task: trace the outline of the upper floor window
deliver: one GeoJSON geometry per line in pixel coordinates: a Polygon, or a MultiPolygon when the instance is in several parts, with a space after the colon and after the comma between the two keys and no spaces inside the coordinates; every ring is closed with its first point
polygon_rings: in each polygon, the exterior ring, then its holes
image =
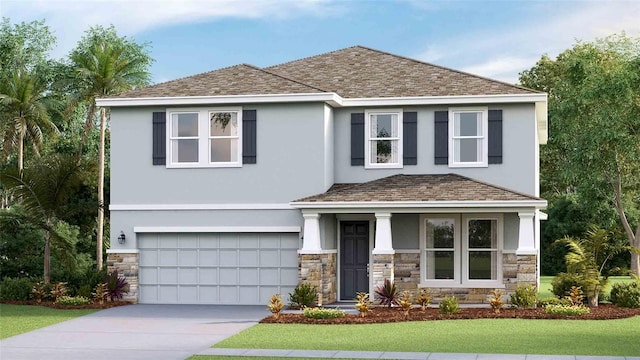
{"type": "Polygon", "coordinates": [[[403,114],[401,109],[392,109],[388,110],[370,110],[365,112],[365,168],[402,168],[403,164],[402,147],[402,132],[403,114]]]}
{"type": "Polygon", "coordinates": [[[242,110],[235,109],[215,109],[175,111],[169,113],[168,130],[168,148],[170,162],[167,167],[234,167],[241,166],[242,152],[241,138],[242,124],[242,110]]]}
{"type": "Polygon", "coordinates": [[[484,167],[488,166],[488,110],[485,106],[484,108],[464,108],[450,109],[449,114],[449,167],[484,167]]]}

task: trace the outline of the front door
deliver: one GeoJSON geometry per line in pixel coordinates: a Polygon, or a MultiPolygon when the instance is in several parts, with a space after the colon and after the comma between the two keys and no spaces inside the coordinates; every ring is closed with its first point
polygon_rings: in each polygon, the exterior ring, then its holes
{"type": "Polygon", "coordinates": [[[369,292],[368,264],[369,262],[369,221],[341,221],[340,270],[341,279],[340,290],[341,300],[348,300],[355,299],[357,292],[369,292]]]}

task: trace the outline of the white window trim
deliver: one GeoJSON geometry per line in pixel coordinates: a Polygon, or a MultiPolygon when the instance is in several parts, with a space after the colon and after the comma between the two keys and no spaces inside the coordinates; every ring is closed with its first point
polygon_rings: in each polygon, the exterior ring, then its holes
{"type": "Polygon", "coordinates": [[[503,214],[487,213],[470,213],[468,214],[422,214],[420,217],[419,239],[420,247],[420,287],[431,287],[440,288],[444,287],[475,288],[504,288],[502,264],[503,232],[504,225],[503,220],[503,214]],[[496,280],[472,280],[468,279],[468,270],[469,266],[468,257],[468,220],[497,220],[497,240],[496,263],[496,280]],[[454,219],[454,280],[442,280],[426,279],[426,221],[429,219],[454,219]]]}
{"type": "Polygon", "coordinates": [[[472,167],[488,167],[488,107],[460,107],[456,108],[448,108],[449,119],[448,123],[449,145],[449,152],[448,156],[449,160],[449,167],[453,168],[472,167]],[[454,137],[454,131],[455,125],[454,121],[456,113],[466,113],[464,112],[482,113],[482,131],[483,135],[481,138],[483,139],[482,148],[482,159],[478,162],[455,162],[455,140],[461,137],[454,137]]]}
{"type": "Polygon", "coordinates": [[[403,168],[403,109],[376,109],[374,110],[365,110],[365,140],[365,169],[396,169],[403,168]],[[384,114],[392,114],[397,115],[398,121],[398,138],[389,138],[389,140],[398,141],[398,163],[393,163],[382,164],[378,163],[372,163],[371,154],[371,141],[378,138],[370,138],[371,126],[370,115],[375,115],[384,114]]]}
{"type": "Polygon", "coordinates": [[[180,108],[166,109],[166,158],[167,156],[166,168],[215,168],[242,167],[242,107],[225,107],[223,108],[180,108]],[[236,112],[238,124],[237,139],[238,140],[237,161],[229,162],[211,162],[210,140],[213,138],[236,138],[235,136],[211,137],[210,132],[210,114],[218,112],[236,112]],[[178,114],[182,113],[198,113],[198,156],[199,162],[195,163],[172,163],[172,145],[171,140],[177,139],[177,137],[173,137],[171,131],[171,119],[173,114],[178,114]]]}

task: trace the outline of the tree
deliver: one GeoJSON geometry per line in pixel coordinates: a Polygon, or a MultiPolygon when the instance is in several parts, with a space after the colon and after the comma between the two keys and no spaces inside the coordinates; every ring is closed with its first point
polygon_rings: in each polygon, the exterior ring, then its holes
{"type": "Polygon", "coordinates": [[[74,157],[52,156],[27,166],[22,172],[12,171],[0,173],[0,179],[12,192],[17,199],[23,211],[3,211],[0,215],[4,217],[9,217],[19,222],[30,224],[44,232],[44,255],[43,274],[45,282],[49,283],[51,270],[50,264],[51,250],[52,245],[62,250],[66,249],[72,252],[72,245],[60,230],[59,224],[65,204],[76,191],[77,187],[81,184],[81,175],[82,167],[74,157]]]}
{"type": "MultiPolygon", "coordinates": [[[[554,60],[544,56],[533,68],[522,73],[520,79],[524,86],[547,91],[549,95],[549,117],[550,137],[548,145],[542,148],[541,159],[541,170],[543,179],[552,180],[556,185],[546,184],[545,193],[553,196],[565,192],[577,192],[584,198],[597,202],[606,201],[616,211],[629,243],[636,249],[640,248],[640,175],[640,105],[640,41],[622,34],[612,36],[589,43],[578,42],[573,48],[565,51],[554,60]]],[[[640,275],[640,257],[633,251],[631,257],[631,270],[640,275]]]]}
{"type": "Polygon", "coordinates": [[[16,69],[24,69],[28,71],[33,71],[37,68],[41,68],[49,63],[48,54],[52,48],[56,41],[49,28],[44,24],[44,20],[17,24],[12,25],[9,18],[3,18],[0,24],[0,78],[4,78],[16,69]]]}
{"type": "MultiPolygon", "coordinates": [[[[88,102],[87,119],[85,123],[85,133],[94,123],[96,106],[95,98],[113,95],[141,86],[147,85],[150,80],[148,68],[153,61],[146,51],[146,44],[138,44],[132,40],[125,37],[118,37],[114,27],[106,28],[98,26],[88,30],[77,46],[71,53],[70,57],[75,73],[75,79],[79,90],[76,95],[76,100],[88,102]]],[[[107,109],[100,107],[100,138],[98,188],[98,203],[96,253],[98,270],[103,266],[102,256],[104,209],[105,136],[107,119],[107,109]]],[[[83,137],[82,144],[87,140],[83,137]]]]}

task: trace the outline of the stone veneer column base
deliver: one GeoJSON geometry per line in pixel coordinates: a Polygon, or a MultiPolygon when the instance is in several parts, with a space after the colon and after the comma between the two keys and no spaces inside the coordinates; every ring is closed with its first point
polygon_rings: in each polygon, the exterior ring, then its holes
{"type": "Polygon", "coordinates": [[[312,286],[314,286],[322,292],[322,304],[328,304],[336,302],[337,298],[337,275],[336,271],[337,253],[323,253],[321,254],[298,254],[299,262],[298,283],[307,283],[312,286]]]}
{"type": "Polygon", "coordinates": [[[371,270],[371,274],[373,281],[373,291],[378,287],[383,285],[385,280],[394,281],[394,254],[373,254],[373,264],[371,270]]]}
{"type": "Polygon", "coordinates": [[[117,269],[119,275],[125,277],[129,285],[129,292],[123,296],[123,300],[138,303],[138,287],[139,279],[138,275],[139,253],[107,253],[107,269],[109,273],[117,269]]]}

